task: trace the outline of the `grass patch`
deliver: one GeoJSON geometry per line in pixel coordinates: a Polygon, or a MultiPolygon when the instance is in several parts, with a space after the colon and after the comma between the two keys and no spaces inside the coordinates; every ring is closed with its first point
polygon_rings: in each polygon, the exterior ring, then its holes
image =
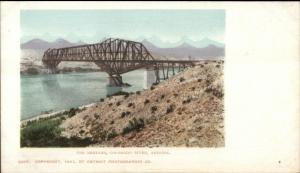
{"type": "Polygon", "coordinates": [[[69,118],[74,116],[75,114],[76,116],[76,112],[77,113],[81,110],[78,108],[72,108],[68,111],[67,112],[69,118]]]}
{"type": "Polygon", "coordinates": [[[25,127],[26,128],[21,129],[21,147],[81,147],[86,146],[91,144],[93,142],[88,138],[83,139],[76,137],[66,138],[60,136],[62,128],[60,130],[59,126],[63,120],[59,119],[48,119],[46,120],[40,120],[30,124],[25,127]]]}

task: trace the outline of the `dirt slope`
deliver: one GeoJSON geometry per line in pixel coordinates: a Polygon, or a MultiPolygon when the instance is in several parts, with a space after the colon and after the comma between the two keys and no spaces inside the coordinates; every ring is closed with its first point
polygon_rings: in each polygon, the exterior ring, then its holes
{"type": "Polygon", "coordinates": [[[208,147],[220,147],[224,146],[224,131],[223,78],[223,61],[213,61],[199,64],[195,67],[187,69],[183,72],[155,86],[150,89],[126,96],[123,95],[106,98],[103,102],[99,102],[83,111],[64,121],[60,127],[64,128],[63,135],[67,137],[76,136],[82,138],[91,138],[95,143],[90,146],[148,147],[166,146],[169,147],[177,146],[208,147]]]}

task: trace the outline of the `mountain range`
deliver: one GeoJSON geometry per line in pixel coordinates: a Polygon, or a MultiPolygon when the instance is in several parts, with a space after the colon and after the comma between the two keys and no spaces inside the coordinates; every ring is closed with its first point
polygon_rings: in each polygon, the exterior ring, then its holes
{"type": "Polygon", "coordinates": [[[87,44],[85,43],[80,41],[76,43],[72,43],[64,39],[60,38],[52,42],[50,42],[40,39],[33,39],[29,41],[22,44],[21,45],[21,49],[32,49],[41,50],[45,50],[49,48],[56,48],[67,47],[79,45],[83,44],[87,44]]]}
{"type": "MultiPolygon", "coordinates": [[[[145,47],[149,50],[154,57],[162,58],[177,59],[185,59],[189,58],[196,59],[204,59],[219,58],[224,57],[224,44],[206,38],[201,40],[196,43],[189,39],[183,39],[186,41],[181,41],[181,44],[173,47],[166,48],[162,48],[157,46],[151,41],[145,39],[141,41],[145,47]],[[199,45],[196,47],[192,45],[199,45]]],[[[20,45],[22,50],[29,49],[39,51],[39,52],[44,51],[50,48],[56,48],[67,47],[85,44],[87,44],[81,41],[74,43],[61,38],[60,38],[52,42],[50,42],[40,39],[33,39],[20,45]]]]}
{"type": "Polygon", "coordinates": [[[212,44],[219,47],[223,47],[225,46],[224,44],[208,38],[206,37],[200,40],[195,41],[186,36],[183,37],[179,40],[174,42],[166,41],[161,40],[160,38],[156,36],[153,36],[148,38],[142,37],[140,37],[136,38],[136,41],[140,41],[141,42],[142,40],[146,40],[152,43],[161,48],[165,48],[176,47],[182,44],[186,43],[195,46],[193,47],[202,48],[209,46],[211,44],[212,44]]]}

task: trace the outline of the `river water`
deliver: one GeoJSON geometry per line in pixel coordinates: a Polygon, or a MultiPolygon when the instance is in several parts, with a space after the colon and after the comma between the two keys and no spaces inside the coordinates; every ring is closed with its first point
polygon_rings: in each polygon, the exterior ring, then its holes
{"type": "Polygon", "coordinates": [[[21,120],[33,117],[47,111],[52,112],[71,108],[92,103],[106,97],[107,94],[111,94],[120,91],[134,92],[138,90],[142,90],[147,87],[147,83],[145,82],[146,76],[145,70],[136,70],[122,75],[123,81],[132,85],[133,86],[124,88],[116,87],[108,87],[108,77],[107,73],[101,72],[78,73],[56,74],[25,75],[21,75],[21,120]]]}

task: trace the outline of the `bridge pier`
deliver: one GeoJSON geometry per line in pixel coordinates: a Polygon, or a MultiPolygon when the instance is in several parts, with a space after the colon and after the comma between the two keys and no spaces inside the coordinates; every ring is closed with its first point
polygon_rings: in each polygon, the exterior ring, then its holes
{"type": "Polygon", "coordinates": [[[47,74],[55,74],[59,71],[58,70],[57,68],[47,68],[47,74]]]}
{"type": "Polygon", "coordinates": [[[122,76],[120,75],[109,75],[109,85],[108,83],[109,86],[118,87],[124,86],[124,84],[122,80],[122,76]]]}
{"type": "Polygon", "coordinates": [[[145,70],[144,73],[144,83],[143,88],[146,89],[150,88],[152,85],[152,84],[157,82],[156,73],[154,69],[151,69],[149,68],[145,70]]]}

